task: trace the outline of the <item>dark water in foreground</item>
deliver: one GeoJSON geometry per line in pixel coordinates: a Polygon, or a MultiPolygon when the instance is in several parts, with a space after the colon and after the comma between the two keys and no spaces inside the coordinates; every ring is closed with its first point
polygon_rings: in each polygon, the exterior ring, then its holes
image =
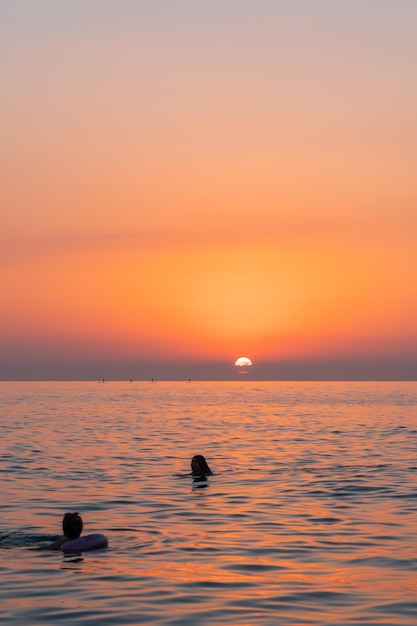
{"type": "Polygon", "coordinates": [[[0,383],[0,622],[7,624],[124,624],[347,625],[417,625],[417,383],[237,383],[0,383]],[[85,522],[84,534],[99,532],[107,535],[110,547],[77,557],[29,549],[47,542],[59,533],[62,513],[78,509],[85,522]],[[204,453],[214,473],[206,482],[195,482],[187,475],[192,454],[204,453]]]}

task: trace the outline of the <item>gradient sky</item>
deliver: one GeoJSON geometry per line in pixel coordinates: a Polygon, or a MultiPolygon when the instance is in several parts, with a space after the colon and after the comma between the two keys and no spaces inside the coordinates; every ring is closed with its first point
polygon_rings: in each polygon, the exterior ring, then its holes
{"type": "Polygon", "coordinates": [[[343,363],[358,364],[358,377],[378,377],[378,363],[388,378],[416,378],[417,369],[417,2],[411,0],[89,0],[1,0],[0,9],[1,122],[0,337],[0,378],[167,377],[228,375],[217,364],[232,364],[238,356],[249,356],[257,366],[280,367],[278,375],[320,377],[321,363],[337,363],[343,379],[343,363]],[[292,369],[295,363],[312,364],[306,375],[292,369]]]}

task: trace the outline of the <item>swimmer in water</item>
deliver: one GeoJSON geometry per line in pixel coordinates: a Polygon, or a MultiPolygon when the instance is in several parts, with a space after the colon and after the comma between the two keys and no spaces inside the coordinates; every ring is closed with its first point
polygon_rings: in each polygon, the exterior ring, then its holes
{"type": "Polygon", "coordinates": [[[65,513],[62,522],[63,536],[57,539],[52,543],[48,545],[41,548],[42,549],[53,550],[57,550],[64,544],[77,538],[81,535],[83,527],[83,523],[81,518],[77,512],[73,513],[65,513]]]}
{"type": "Polygon", "coordinates": [[[201,455],[194,455],[191,461],[191,472],[192,476],[197,476],[202,477],[213,474],[207,463],[205,457],[201,455]]]}

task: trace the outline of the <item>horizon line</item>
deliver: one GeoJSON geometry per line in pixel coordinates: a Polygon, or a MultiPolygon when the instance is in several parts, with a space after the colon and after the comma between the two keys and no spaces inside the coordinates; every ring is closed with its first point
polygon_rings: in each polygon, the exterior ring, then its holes
{"type": "Polygon", "coordinates": [[[209,382],[253,382],[417,382],[417,377],[391,378],[340,378],[336,377],[332,378],[254,378],[242,376],[238,378],[163,378],[107,378],[103,379],[89,378],[17,378],[10,379],[6,378],[0,378],[0,383],[23,382],[71,382],[112,383],[126,383],[149,382],[149,383],[166,382],[191,383],[196,382],[200,383],[209,382]]]}

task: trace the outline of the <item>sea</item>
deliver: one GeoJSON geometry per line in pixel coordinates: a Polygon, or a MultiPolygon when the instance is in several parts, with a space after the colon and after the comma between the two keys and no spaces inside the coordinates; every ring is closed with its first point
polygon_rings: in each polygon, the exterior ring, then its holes
{"type": "Polygon", "coordinates": [[[0,624],[51,624],[91,626],[153,624],[168,625],[417,626],[417,382],[259,382],[243,379],[232,382],[95,382],[0,382],[0,624]],[[102,532],[108,539],[108,547],[80,553],[38,550],[60,535],[62,515],[77,510],[84,520],[83,535],[102,532]],[[214,474],[197,480],[189,474],[192,455],[203,454],[214,474]]]}

